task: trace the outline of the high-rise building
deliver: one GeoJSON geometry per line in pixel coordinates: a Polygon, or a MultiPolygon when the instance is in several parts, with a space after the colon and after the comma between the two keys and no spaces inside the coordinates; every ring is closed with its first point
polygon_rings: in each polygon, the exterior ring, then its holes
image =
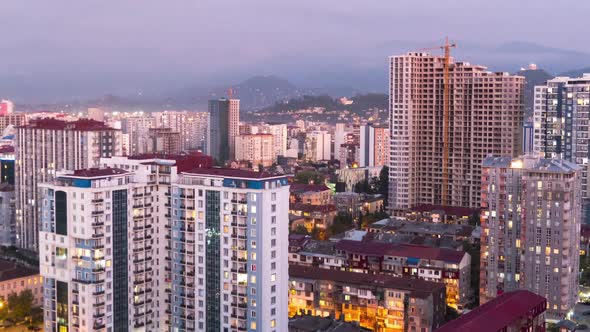
{"type": "Polygon", "coordinates": [[[101,157],[107,157],[120,154],[120,146],[118,142],[119,131],[107,127],[104,123],[85,119],[72,122],[68,122],[55,119],[40,119],[32,121],[27,125],[18,127],[15,147],[16,165],[15,175],[16,200],[17,244],[22,247],[37,250],[39,242],[38,237],[41,220],[39,203],[42,197],[38,189],[38,183],[53,181],[57,171],[80,169],[97,166],[101,157]]]}
{"type": "Polygon", "coordinates": [[[340,159],[340,149],[341,145],[345,143],[345,137],[347,133],[346,128],[346,124],[344,123],[336,123],[334,131],[334,159],[340,159]]]}
{"type": "Polygon", "coordinates": [[[199,169],[183,173],[170,193],[169,213],[172,217],[172,281],[171,323],[173,331],[252,331],[257,330],[271,332],[287,331],[288,315],[288,233],[289,187],[286,177],[231,169],[199,169]]]}
{"type": "Polygon", "coordinates": [[[206,112],[194,112],[189,114],[186,125],[186,134],[184,138],[185,142],[185,149],[190,150],[198,150],[203,152],[207,151],[207,136],[209,124],[209,114],[206,112]]]}
{"type": "Polygon", "coordinates": [[[139,116],[133,116],[127,117],[122,120],[122,132],[129,135],[129,149],[127,152],[128,155],[133,155],[145,153],[149,152],[149,128],[156,128],[156,119],[150,116],[143,115],[139,116]]]}
{"type": "Polygon", "coordinates": [[[12,101],[3,99],[3,100],[0,101],[0,115],[3,116],[10,114],[14,112],[14,104],[12,101]]]}
{"type": "Polygon", "coordinates": [[[26,114],[24,113],[7,113],[3,115],[0,115],[0,133],[4,131],[7,127],[11,125],[15,127],[25,125],[26,123],[26,114]]]}
{"type": "Polygon", "coordinates": [[[307,134],[305,140],[305,159],[312,161],[322,161],[331,160],[331,136],[328,132],[324,131],[314,131],[307,134]]]}
{"type": "Polygon", "coordinates": [[[221,98],[221,99],[209,101],[209,129],[207,142],[208,154],[222,163],[226,161],[235,159],[235,139],[239,132],[239,99],[229,99],[221,98]]]}
{"type": "Polygon", "coordinates": [[[522,148],[523,87],[524,77],[486,71],[486,67],[451,61],[448,70],[448,86],[445,90],[445,57],[419,53],[409,53],[405,55],[390,57],[390,121],[391,151],[389,208],[394,212],[406,210],[421,204],[429,204],[478,208],[480,203],[481,161],[490,154],[496,155],[519,156],[522,148]],[[449,108],[448,140],[444,149],[446,124],[444,113],[445,106],[449,108]],[[445,103],[444,93],[449,93],[449,101],[445,103]]]}
{"type": "Polygon", "coordinates": [[[92,120],[104,122],[105,120],[105,110],[101,108],[94,107],[92,108],[88,108],[87,111],[87,115],[88,119],[92,119],[92,120]]]}
{"type": "Polygon", "coordinates": [[[273,136],[273,138],[275,153],[274,151],[275,156],[286,156],[287,148],[287,141],[288,137],[287,130],[287,124],[269,124],[266,131],[273,136]]]}
{"type": "Polygon", "coordinates": [[[522,288],[538,294],[547,299],[547,315],[553,318],[563,318],[569,310],[573,308],[577,301],[579,280],[579,256],[581,213],[580,167],[565,160],[545,159],[530,155],[519,158],[503,157],[488,157],[483,161],[481,189],[482,188],[480,302],[484,303],[502,293],[522,288]]]}
{"type": "Polygon", "coordinates": [[[157,153],[178,154],[182,152],[183,150],[182,146],[183,144],[180,132],[175,131],[170,128],[150,128],[148,131],[148,135],[149,143],[147,153],[157,153]]]}
{"type": "Polygon", "coordinates": [[[533,154],[534,152],[534,134],[533,123],[524,123],[522,133],[523,137],[522,144],[523,154],[533,154]]]}
{"type": "Polygon", "coordinates": [[[389,157],[390,153],[389,148],[390,144],[389,129],[387,126],[379,126],[370,124],[360,126],[360,134],[359,165],[360,167],[371,166],[383,166],[389,164],[389,157]]]}
{"type": "Polygon", "coordinates": [[[16,244],[16,235],[15,212],[15,186],[8,183],[0,183],[0,245],[5,246],[11,246],[16,244]]]}
{"type": "Polygon", "coordinates": [[[545,85],[535,86],[534,113],[534,149],[541,157],[550,158],[561,158],[582,166],[582,196],[587,199],[590,182],[587,168],[589,156],[588,144],[590,127],[588,121],[590,114],[590,74],[584,74],[581,78],[558,77],[548,81],[545,85]]]}
{"type": "Polygon", "coordinates": [[[264,167],[270,167],[276,160],[276,151],[274,143],[274,136],[271,134],[244,134],[236,136],[236,155],[235,159],[239,161],[247,161],[252,163],[252,167],[258,167],[258,165],[262,165],[264,167]]]}

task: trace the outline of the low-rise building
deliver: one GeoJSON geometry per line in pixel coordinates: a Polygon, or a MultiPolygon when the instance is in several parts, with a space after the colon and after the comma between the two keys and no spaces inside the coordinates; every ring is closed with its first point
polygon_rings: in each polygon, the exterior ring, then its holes
{"type": "Polygon", "coordinates": [[[316,228],[323,230],[328,229],[333,224],[334,218],[337,214],[337,210],[335,206],[330,204],[326,205],[315,205],[300,203],[295,203],[289,205],[289,211],[290,215],[300,218],[294,218],[290,225],[291,230],[295,230],[300,225],[304,226],[308,232],[312,232],[316,228]]]}
{"type": "Polygon", "coordinates": [[[427,204],[423,204],[415,207],[407,211],[405,215],[406,219],[424,222],[458,224],[468,224],[471,219],[478,216],[479,212],[479,209],[474,209],[465,207],[445,206],[427,204]]]}
{"type": "Polygon", "coordinates": [[[371,233],[395,234],[415,236],[419,236],[437,238],[449,238],[455,241],[463,242],[464,241],[475,242],[479,239],[476,236],[476,227],[468,225],[449,224],[439,223],[427,223],[418,221],[414,221],[396,218],[390,218],[384,219],[367,226],[367,230],[371,233]]]}
{"type": "Polygon", "coordinates": [[[358,322],[347,322],[340,320],[336,320],[329,317],[323,317],[308,315],[298,315],[289,319],[289,328],[288,332],[368,332],[372,330],[360,326],[358,322]]]}
{"type": "Polygon", "coordinates": [[[511,292],[505,293],[493,299],[439,328],[436,332],[469,332],[473,331],[484,332],[516,332],[520,331],[535,332],[545,332],[545,313],[547,306],[546,298],[526,290],[518,290],[511,292]]]}
{"type": "Polygon", "coordinates": [[[446,308],[445,303],[445,288],[444,284],[415,279],[402,278],[385,275],[377,275],[331,270],[319,268],[290,265],[289,270],[290,279],[289,290],[289,317],[305,314],[359,322],[360,326],[379,332],[394,331],[432,331],[442,325],[446,308]]]}
{"type": "Polygon", "coordinates": [[[0,303],[5,303],[11,294],[19,294],[24,291],[29,290],[31,291],[34,297],[34,305],[41,305],[43,300],[43,282],[38,270],[23,266],[11,261],[4,260],[0,260],[0,303]]]}
{"type": "Polygon", "coordinates": [[[292,183],[290,187],[290,203],[301,203],[314,205],[318,205],[333,204],[333,195],[331,190],[326,185],[322,184],[306,184],[292,183]]]}

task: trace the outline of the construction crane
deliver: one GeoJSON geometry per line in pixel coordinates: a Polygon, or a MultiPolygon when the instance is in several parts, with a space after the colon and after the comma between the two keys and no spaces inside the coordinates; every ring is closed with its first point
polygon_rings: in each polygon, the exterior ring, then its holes
{"type": "Polygon", "coordinates": [[[443,149],[442,172],[442,181],[441,204],[442,206],[449,205],[448,192],[449,171],[448,168],[450,144],[450,103],[451,99],[450,78],[450,49],[458,46],[454,43],[450,43],[448,37],[447,37],[444,45],[419,50],[424,51],[438,49],[444,50],[443,81],[443,149]]]}

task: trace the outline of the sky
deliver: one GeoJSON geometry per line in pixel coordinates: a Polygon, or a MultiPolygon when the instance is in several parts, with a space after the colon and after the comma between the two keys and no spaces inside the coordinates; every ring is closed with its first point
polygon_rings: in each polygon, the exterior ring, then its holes
{"type": "Polygon", "coordinates": [[[3,52],[0,69],[4,74],[0,89],[21,99],[73,98],[110,93],[135,93],[142,90],[154,94],[169,94],[182,88],[212,86],[240,80],[256,74],[277,74],[303,84],[330,82],[325,76],[338,76],[340,71],[376,70],[382,66],[385,73],[387,48],[394,52],[405,46],[438,44],[445,36],[469,44],[485,45],[519,41],[590,53],[585,24],[590,8],[590,1],[466,0],[305,0],[294,1],[280,0],[50,0],[0,1],[2,16],[0,31],[3,52]]]}

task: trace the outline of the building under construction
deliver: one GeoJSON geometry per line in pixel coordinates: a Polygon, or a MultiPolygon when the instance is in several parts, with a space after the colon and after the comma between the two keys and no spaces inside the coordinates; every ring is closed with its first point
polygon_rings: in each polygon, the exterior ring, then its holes
{"type": "Polygon", "coordinates": [[[490,155],[517,156],[521,153],[521,129],[523,114],[523,91],[524,77],[501,73],[488,72],[486,67],[462,62],[455,62],[448,53],[453,45],[447,44],[441,47],[445,54],[439,56],[421,52],[414,52],[399,56],[390,56],[390,127],[391,145],[389,206],[393,213],[406,210],[420,204],[428,204],[477,208],[481,205],[481,165],[484,158],[490,155]]]}

